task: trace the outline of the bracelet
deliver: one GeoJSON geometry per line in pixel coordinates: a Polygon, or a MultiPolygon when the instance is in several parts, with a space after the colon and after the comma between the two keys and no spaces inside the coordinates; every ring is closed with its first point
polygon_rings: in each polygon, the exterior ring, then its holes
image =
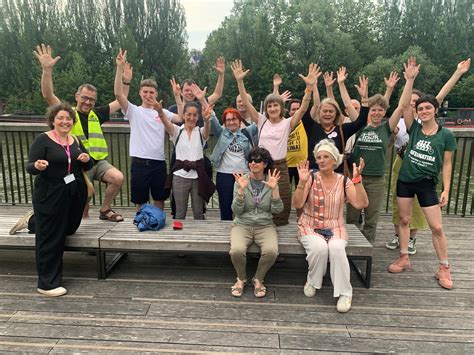
{"type": "Polygon", "coordinates": [[[125,85],[129,86],[130,84],[130,82],[122,81],[122,84],[125,85]]]}
{"type": "Polygon", "coordinates": [[[298,189],[304,190],[304,186],[300,186],[299,184],[295,187],[298,189]]]}
{"type": "Polygon", "coordinates": [[[354,184],[358,184],[362,182],[362,177],[360,174],[358,177],[354,178],[351,179],[352,183],[354,184]]]}
{"type": "Polygon", "coordinates": [[[312,93],[313,90],[311,89],[306,88],[304,92],[306,93],[304,94],[312,93]]]}

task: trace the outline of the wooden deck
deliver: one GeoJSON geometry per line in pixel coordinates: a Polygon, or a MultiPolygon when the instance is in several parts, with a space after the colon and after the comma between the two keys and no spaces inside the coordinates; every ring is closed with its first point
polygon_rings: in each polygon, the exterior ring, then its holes
{"type": "MultiPolygon", "coordinates": [[[[37,352],[41,353],[102,352],[202,353],[217,352],[249,353],[381,352],[474,353],[474,268],[474,218],[444,218],[448,235],[455,288],[451,291],[440,289],[433,276],[437,265],[429,233],[421,232],[417,242],[418,254],[412,257],[413,272],[396,275],[386,273],[386,267],[398,252],[385,249],[384,244],[393,234],[389,218],[383,217],[379,227],[373,262],[372,287],[367,290],[353,274],[352,280],[354,288],[353,309],[347,314],[337,314],[329,278],[313,300],[303,296],[306,263],[303,257],[292,257],[276,264],[269,273],[266,281],[269,291],[265,299],[254,298],[251,288],[247,288],[242,299],[235,299],[229,294],[235,275],[228,256],[193,254],[179,256],[172,253],[146,254],[130,254],[106,280],[96,280],[95,256],[71,251],[65,255],[64,285],[69,291],[68,295],[52,300],[36,293],[36,275],[33,251],[0,251],[0,352],[37,352]]],[[[128,228],[133,213],[129,210],[122,228],[128,228]]],[[[256,268],[256,260],[249,260],[249,275],[256,268]]],[[[20,215],[24,208],[0,207],[17,210],[20,215]]]]}

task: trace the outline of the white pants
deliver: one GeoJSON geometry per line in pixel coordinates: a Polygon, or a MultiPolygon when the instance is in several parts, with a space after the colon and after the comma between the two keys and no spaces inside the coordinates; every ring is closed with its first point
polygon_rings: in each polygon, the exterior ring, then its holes
{"type": "Polygon", "coordinates": [[[317,289],[321,289],[323,278],[327,270],[328,257],[330,262],[330,274],[334,289],[333,296],[338,297],[342,295],[352,297],[352,287],[350,283],[350,268],[345,249],[347,241],[340,239],[331,239],[327,243],[323,237],[312,235],[305,235],[300,238],[301,243],[305,249],[307,255],[306,259],[308,263],[308,271],[307,282],[317,289]]]}

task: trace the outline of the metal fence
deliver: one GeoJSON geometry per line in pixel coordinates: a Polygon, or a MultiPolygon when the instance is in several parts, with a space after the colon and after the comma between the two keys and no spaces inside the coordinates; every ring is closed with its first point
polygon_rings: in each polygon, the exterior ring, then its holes
{"type": "MultiPolygon", "coordinates": [[[[47,130],[47,125],[40,123],[0,123],[0,204],[16,205],[21,204],[31,204],[33,177],[26,173],[25,168],[28,157],[28,150],[35,136],[39,133],[47,130]]],[[[471,177],[474,154],[474,127],[464,129],[453,129],[458,144],[458,148],[454,158],[449,202],[443,213],[454,215],[473,215],[474,207],[474,181],[471,177]]],[[[134,206],[130,201],[130,183],[129,128],[129,124],[107,124],[102,127],[109,147],[109,161],[124,173],[125,179],[124,185],[114,201],[115,206],[134,206]]],[[[391,165],[395,156],[394,152],[390,150],[386,165],[387,189],[385,195],[385,212],[391,211],[391,165]]],[[[96,194],[92,201],[93,205],[99,205],[102,200],[105,186],[95,181],[96,194]]],[[[215,139],[211,137],[206,154],[210,155],[215,144],[215,139]]],[[[218,208],[217,193],[211,200],[209,208],[218,208]]],[[[169,162],[170,150],[169,139],[165,145],[165,152],[169,162]]]]}

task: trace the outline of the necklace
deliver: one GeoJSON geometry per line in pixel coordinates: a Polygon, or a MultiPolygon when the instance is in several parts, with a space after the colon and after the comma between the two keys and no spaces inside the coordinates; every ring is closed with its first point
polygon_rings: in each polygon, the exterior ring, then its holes
{"type": "Polygon", "coordinates": [[[334,130],[335,126],[333,125],[331,125],[331,126],[327,128],[325,127],[323,127],[323,130],[326,132],[324,133],[329,133],[334,130]]]}
{"type": "Polygon", "coordinates": [[[422,128],[422,133],[426,136],[430,136],[436,133],[438,129],[438,125],[434,125],[436,126],[434,127],[428,131],[426,131],[424,125],[422,128]]]}

